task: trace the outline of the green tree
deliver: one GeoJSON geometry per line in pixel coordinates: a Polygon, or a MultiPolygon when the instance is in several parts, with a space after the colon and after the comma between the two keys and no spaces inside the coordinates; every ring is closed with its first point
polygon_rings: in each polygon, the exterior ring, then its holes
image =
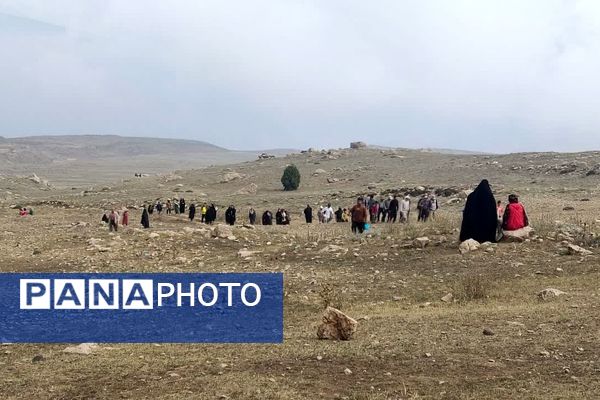
{"type": "Polygon", "coordinates": [[[284,190],[289,191],[293,190],[297,190],[300,184],[300,180],[301,178],[300,173],[297,167],[293,164],[286,167],[281,178],[281,183],[283,184],[284,190]]]}

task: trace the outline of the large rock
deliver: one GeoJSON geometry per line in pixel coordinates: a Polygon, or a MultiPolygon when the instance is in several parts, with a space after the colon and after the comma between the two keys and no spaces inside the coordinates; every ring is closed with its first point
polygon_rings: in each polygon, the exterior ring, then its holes
{"type": "Polygon", "coordinates": [[[531,226],[527,226],[518,230],[510,231],[503,231],[504,236],[503,237],[505,241],[518,242],[522,242],[526,240],[533,236],[535,232],[531,226]]]}
{"type": "Polygon", "coordinates": [[[216,225],[212,232],[212,237],[225,238],[227,238],[233,236],[233,233],[230,225],[219,224],[217,225],[216,225]]]}
{"type": "Polygon", "coordinates": [[[358,322],[352,318],[346,315],[337,309],[328,306],[324,313],[322,319],[322,323],[318,328],[317,333],[318,339],[347,340],[351,339],[357,328],[358,322]]]}
{"type": "Polygon", "coordinates": [[[468,239],[464,241],[459,245],[459,250],[461,254],[464,254],[473,251],[477,250],[480,248],[481,244],[477,241],[473,239],[468,239]]]}

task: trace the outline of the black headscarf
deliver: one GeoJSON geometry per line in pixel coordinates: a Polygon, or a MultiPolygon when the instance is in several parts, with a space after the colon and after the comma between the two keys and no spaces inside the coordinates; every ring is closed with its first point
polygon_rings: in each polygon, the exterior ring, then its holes
{"type": "Polygon", "coordinates": [[[481,243],[486,242],[495,242],[498,223],[496,204],[492,191],[487,180],[482,180],[478,186],[472,193],[468,195],[465,207],[463,213],[463,217],[460,235],[461,242],[468,239],[473,239],[481,243]]]}

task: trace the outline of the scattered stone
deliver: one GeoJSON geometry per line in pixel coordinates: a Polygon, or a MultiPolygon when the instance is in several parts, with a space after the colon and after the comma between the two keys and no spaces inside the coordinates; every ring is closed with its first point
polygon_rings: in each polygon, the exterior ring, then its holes
{"type": "Polygon", "coordinates": [[[432,241],[427,237],[420,237],[415,239],[414,238],[413,245],[414,247],[423,249],[424,248],[432,241]]]}
{"type": "Polygon", "coordinates": [[[570,206],[565,206],[564,208],[563,206],[563,211],[574,211],[575,209],[574,207],[570,206]]]}
{"type": "Polygon", "coordinates": [[[229,238],[227,237],[233,236],[232,230],[230,225],[219,224],[213,229],[212,233],[212,237],[225,238],[229,238]]]}
{"type": "Polygon", "coordinates": [[[488,336],[492,336],[496,334],[492,331],[492,330],[488,328],[484,328],[483,333],[483,335],[488,336]]]}
{"type": "Polygon", "coordinates": [[[468,239],[464,241],[459,245],[459,251],[461,254],[465,254],[469,252],[474,251],[480,248],[481,244],[477,241],[473,239],[468,239]]]}
{"type": "Polygon", "coordinates": [[[345,340],[351,339],[356,330],[358,323],[357,321],[346,315],[339,310],[332,307],[327,307],[322,317],[322,324],[318,327],[317,336],[320,339],[345,340]]]}
{"type": "Polygon", "coordinates": [[[450,303],[452,302],[454,298],[452,293],[449,293],[447,294],[441,298],[441,301],[446,303],[450,303]]]}
{"type": "Polygon", "coordinates": [[[326,246],[322,249],[317,252],[319,253],[346,253],[350,250],[349,249],[341,246],[331,244],[326,246]]]}
{"type": "Polygon", "coordinates": [[[41,178],[39,178],[34,172],[29,178],[29,180],[37,184],[41,184],[42,182],[41,178]]]}
{"type": "Polygon", "coordinates": [[[83,343],[76,346],[68,347],[63,350],[63,352],[68,353],[76,354],[89,355],[93,353],[93,351],[97,349],[98,347],[99,346],[95,343],[83,343]]]}
{"type": "Polygon", "coordinates": [[[235,172],[228,172],[224,174],[221,180],[221,183],[227,183],[236,180],[242,179],[246,176],[245,175],[235,172]]]}
{"type": "Polygon", "coordinates": [[[537,295],[541,300],[546,300],[564,295],[567,293],[554,288],[548,288],[539,292],[537,295]]]}
{"type": "Polygon", "coordinates": [[[37,355],[32,358],[32,362],[40,362],[45,360],[45,357],[43,355],[39,354],[37,355]]]}
{"type": "Polygon", "coordinates": [[[526,227],[512,231],[503,231],[504,237],[503,235],[503,240],[511,242],[522,242],[530,238],[534,235],[535,231],[530,225],[526,227]]]}
{"type": "Polygon", "coordinates": [[[254,183],[250,183],[235,192],[236,195],[243,195],[256,194],[258,190],[258,186],[254,183]]]}
{"type": "Polygon", "coordinates": [[[345,368],[344,370],[344,374],[347,375],[351,375],[352,373],[352,372],[349,368],[345,368]]]}
{"type": "Polygon", "coordinates": [[[571,255],[580,255],[584,256],[591,255],[594,253],[592,251],[588,250],[576,245],[572,244],[568,244],[567,246],[568,254],[571,255]]]}
{"type": "Polygon", "coordinates": [[[244,258],[248,258],[258,253],[260,253],[260,251],[254,251],[243,248],[245,249],[240,249],[237,254],[238,256],[239,257],[244,258]]]}

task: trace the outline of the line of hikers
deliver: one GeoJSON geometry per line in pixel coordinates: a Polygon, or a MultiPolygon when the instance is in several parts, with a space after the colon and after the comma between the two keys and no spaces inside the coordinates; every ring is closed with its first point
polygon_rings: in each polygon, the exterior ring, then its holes
{"type": "MultiPolygon", "coordinates": [[[[503,207],[502,202],[495,200],[487,180],[483,180],[475,190],[469,195],[464,209],[460,237],[461,241],[472,238],[480,242],[490,241],[494,242],[501,239],[503,231],[514,231],[529,225],[526,211],[516,195],[510,194],[507,206],[503,207]]],[[[316,214],[319,223],[340,222],[351,222],[352,232],[361,233],[368,229],[368,224],[383,223],[408,222],[411,210],[411,197],[407,195],[400,200],[394,194],[376,201],[374,194],[365,198],[359,197],[355,205],[349,209],[340,207],[335,212],[330,202],[325,206],[320,206],[316,214]]],[[[160,201],[143,205],[141,223],[144,228],[150,228],[150,217],[155,211],[160,215],[164,209],[168,213],[184,214],[186,209],[186,201],[182,198],[176,201],[169,200],[163,205],[160,201]]],[[[417,221],[425,222],[430,218],[435,218],[435,212],[440,208],[435,194],[423,194],[416,203],[417,221]]],[[[286,209],[278,208],[274,216],[270,210],[264,210],[260,222],[264,225],[289,225],[291,221],[290,213],[286,209]]],[[[108,225],[110,231],[117,231],[119,223],[125,226],[129,225],[128,210],[124,210],[120,213],[114,209],[109,212],[105,212],[101,220],[108,225]]],[[[213,204],[208,205],[205,203],[200,206],[201,223],[212,224],[217,218],[218,208],[213,204]]],[[[235,225],[237,212],[235,206],[231,205],[225,210],[225,222],[230,225],[235,225]]],[[[313,208],[308,204],[303,211],[305,221],[308,225],[313,223],[313,208]]],[[[248,212],[248,220],[251,225],[257,224],[257,211],[251,207],[248,212]]],[[[194,221],[196,214],[196,204],[192,203],[188,207],[188,220],[194,221]]]]}
{"type": "MultiPolygon", "coordinates": [[[[163,209],[166,209],[166,214],[170,214],[175,209],[177,214],[184,214],[186,207],[185,201],[183,198],[178,201],[172,203],[168,199],[165,208],[160,201],[142,206],[142,214],[140,224],[147,230],[150,226],[150,217],[156,209],[158,216],[162,214],[163,209]]],[[[102,217],[102,221],[108,225],[109,231],[117,231],[119,224],[125,226],[129,226],[128,210],[126,209],[120,211],[113,209],[109,212],[105,211],[102,217]]],[[[218,208],[213,204],[209,205],[208,207],[206,203],[200,206],[201,223],[211,224],[216,221],[218,208]]],[[[234,225],[236,220],[236,208],[232,205],[225,210],[225,220],[227,224],[234,225]]],[[[188,220],[194,221],[196,214],[196,205],[193,203],[188,206],[188,220]]]]}
{"type": "MultiPolygon", "coordinates": [[[[370,195],[364,204],[367,209],[367,222],[374,223],[384,222],[395,223],[400,215],[399,222],[408,222],[410,213],[411,203],[410,195],[399,201],[397,196],[391,196],[375,200],[374,195],[370,195]]],[[[188,220],[195,221],[197,207],[195,203],[187,205],[184,198],[172,200],[168,198],[165,203],[159,200],[145,204],[142,208],[141,225],[146,229],[150,227],[150,216],[156,213],[161,216],[163,211],[167,214],[185,214],[187,208],[188,220]]],[[[320,206],[317,212],[318,223],[341,222],[348,222],[353,220],[352,209],[339,207],[335,211],[330,202],[325,206],[320,206]]],[[[417,205],[418,221],[426,222],[430,215],[433,216],[438,207],[437,199],[433,195],[423,195],[419,200],[417,205]]],[[[119,224],[125,226],[129,225],[128,213],[127,209],[120,211],[113,209],[104,213],[102,221],[108,225],[110,231],[116,231],[119,224]]],[[[291,221],[290,213],[285,208],[278,208],[274,216],[270,210],[264,211],[260,222],[264,225],[289,225],[291,221]]],[[[200,223],[212,224],[217,218],[218,207],[213,204],[204,203],[198,206],[200,214],[200,223]]],[[[237,209],[231,204],[225,211],[225,222],[230,225],[235,225],[237,209]]],[[[308,205],[303,211],[306,223],[311,224],[313,220],[313,208],[308,205]]],[[[250,208],[248,214],[248,222],[253,225],[257,223],[257,215],[254,209],[250,208]]]]}

